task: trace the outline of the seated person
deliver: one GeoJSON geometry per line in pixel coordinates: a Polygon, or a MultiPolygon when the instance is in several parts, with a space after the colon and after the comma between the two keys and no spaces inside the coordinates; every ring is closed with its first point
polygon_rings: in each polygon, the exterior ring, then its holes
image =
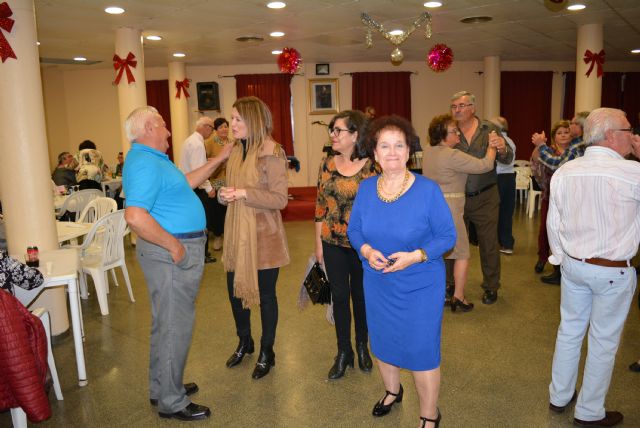
{"type": "Polygon", "coordinates": [[[118,163],[116,166],[116,171],[115,169],[116,176],[121,177],[122,177],[122,171],[124,164],[123,152],[119,152],[117,158],[118,163]]]}
{"type": "Polygon", "coordinates": [[[13,294],[13,288],[17,286],[26,290],[30,290],[43,284],[44,281],[42,273],[37,269],[29,267],[25,264],[8,256],[8,254],[4,251],[0,251],[0,277],[4,279],[0,283],[0,288],[4,288],[13,294]]]}
{"type": "Polygon", "coordinates": [[[79,152],[77,156],[78,166],[76,177],[80,190],[89,189],[93,189],[102,190],[101,183],[106,170],[108,173],[108,168],[104,163],[102,155],[97,149],[95,143],[89,140],[84,140],[79,146],[79,152]]]}
{"type": "Polygon", "coordinates": [[[63,185],[67,187],[73,186],[77,184],[76,177],[75,168],[77,165],[75,158],[68,152],[61,152],[58,157],[58,164],[52,175],[52,179],[58,187],[63,185]]]}

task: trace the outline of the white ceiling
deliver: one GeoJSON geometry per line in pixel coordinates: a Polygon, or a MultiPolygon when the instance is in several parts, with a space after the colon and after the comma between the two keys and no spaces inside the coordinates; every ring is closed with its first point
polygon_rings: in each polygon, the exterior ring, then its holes
{"type": "MultiPolygon", "coordinates": [[[[145,66],[163,66],[176,59],[170,55],[176,51],[186,52],[187,57],[183,59],[188,65],[264,64],[277,60],[270,50],[286,47],[298,49],[305,63],[328,62],[387,62],[393,46],[378,33],[373,34],[373,49],[365,49],[365,28],[360,20],[360,13],[365,12],[389,29],[406,28],[425,10],[422,0],[288,0],[288,7],[280,10],[267,9],[263,0],[35,0],[41,57],[67,59],[80,55],[102,63],[90,66],[74,65],[63,67],[111,67],[116,29],[121,26],[140,28],[144,35],[157,34],[164,38],[158,42],[145,41],[145,66]],[[265,41],[257,43],[241,43],[234,39],[244,35],[261,35],[265,41]],[[127,10],[123,15],[108,15],[103,11],[106,6],[119,5],[127,10]],[[286,32],[285,36],[278,39],[270,38],[269,33],[276,30],[286,32]]],[[[576,35],[578,26],[591,23],[603,23],[606,61],[640,61],[640,54],[632,55],[629,50],[640,47],[640,0],[582,0],[589,7],[579,12],[560,11],[555,13],[545,9],[544,0],[443,0],[443,7],[430,10],[433,17],[433,37],[427,41],[421,28],[412,34],[401,47],[406,61],[422,61],[433,44],[444,43],[452,48],[456,60],[480,60],[485,56],[498,55],[504,60],[531,60],[574,61],[576,54],[576,35]],[[492,22],[481,24],[462,24],[460,18],[487,14],[493,18],[492,22]]]]}

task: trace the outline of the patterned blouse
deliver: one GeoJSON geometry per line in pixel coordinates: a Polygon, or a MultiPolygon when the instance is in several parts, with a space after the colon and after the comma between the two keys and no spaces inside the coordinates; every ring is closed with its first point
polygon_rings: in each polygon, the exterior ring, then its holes
{"type": "Polygon", "coordinates": [[[343,247],[351,247],[346,233],[353,203],[361,181],[367,178],[378,174],[378,166],[368,158],[362,169],[352,176],[344,176],[337,170],[334,156],[329,156],[322,161],[319,170],[315,216],[315,222],[321,222],[321,240],[327,243],[343,247]]]}

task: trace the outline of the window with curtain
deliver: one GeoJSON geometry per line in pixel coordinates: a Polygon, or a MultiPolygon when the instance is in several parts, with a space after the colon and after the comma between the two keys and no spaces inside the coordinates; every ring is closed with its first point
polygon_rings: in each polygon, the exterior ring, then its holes
{"type": "Polygon", "coordinates": [[[373,106],[376,110],[376,117],[394,114],[401,116],[411,121],[411,89],[410,78],[411,72],[356,72],[352,74],[352,108],[358,110],[364,111],[367,106],[373,106]]]}
{"type": "MultiPolygon", "coordinates": [[[[171,132],[171,122],[170,105],[168,80],[158,80],[154,81],[146,81],[147,104],[156,108],[165,121],[167,129],[171,132]]],[[[173,162],[173,156],[172,137],[169,137],[168,141],[169,145],[169,148],[166,153],[173,162]]]]}
{"type": "Polygon", "coordinates": [[[287,155],[291,156],[294,154],[293,143],[292,117],[291,112],[292,101],[290,85],[293,76],[290,74],[281,73],[277,74],[261,74],[235,75],[237,96],[239,98],[247,96],[256,96],[266,103],[271,111],[273,120],[273,138],[282,145],[287,155]]]}
{"type": "Polygon", "coordinates": [[[548,136],[550,130],[551,100],[553,72],[538,72],[502,71],[501,76],[501,89],[500,94],[501,116],[505,117],[509,124],[508,134],[516,144],[516,159],[529,159],[533,149],[531,141],[531,134],[544,130],[548,136]]]}

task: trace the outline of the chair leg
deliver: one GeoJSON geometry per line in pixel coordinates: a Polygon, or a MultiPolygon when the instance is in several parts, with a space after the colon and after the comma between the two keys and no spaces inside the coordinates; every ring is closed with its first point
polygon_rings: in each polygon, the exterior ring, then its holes
{"type": "Polygon", "coordinates": [[[123,260],[121,267],[123,274],[130,298],[131,302],[135,302],[135,300],[133,296],[132,289],[129,276],[127,267],[123,260]]]}
{"type": "Polygon", "coordinates": [[[54,389],[56,397],[59,401],[63,400],[63,396],[58,376],[54,358],[52,351],[51,343],[50,320],[50,316],[48,311],[39,308],[33,312],[33,313],[40,318],[45,330],[47,338],[48,356],[47,360],[50,372],[52,377],[54,389]]]}
{"type": "Polygon", "coordinates": [[[14,428],[27,428],[27,418],[26,414],[22,408],[20,407],[16,407],[18,408],[11,408],[11,414],[13,425],[14,428]]]}
{"type": "Polygon", "coordinates": [[[82,271],[79,272],[79,277],[80,297],[85,300],[88,299],[88,288],[86,280],[86,274],[82,271]]]}
{"type": "Polygon", "coordinates": [[[119,285],[116,274],[115,268],[110,270],[114,284],[115,284],[115,286],[119,287],[119,285]]]}
{"type": "Polygon", "coordinates": [[[96,290],[96,294],[102,315],[108,315],[109,313],[107,292],[105,282],[106,276],[106,272],[99,270],[91,270],[90,272],[93,279],[94,285],[96,290]]]}

